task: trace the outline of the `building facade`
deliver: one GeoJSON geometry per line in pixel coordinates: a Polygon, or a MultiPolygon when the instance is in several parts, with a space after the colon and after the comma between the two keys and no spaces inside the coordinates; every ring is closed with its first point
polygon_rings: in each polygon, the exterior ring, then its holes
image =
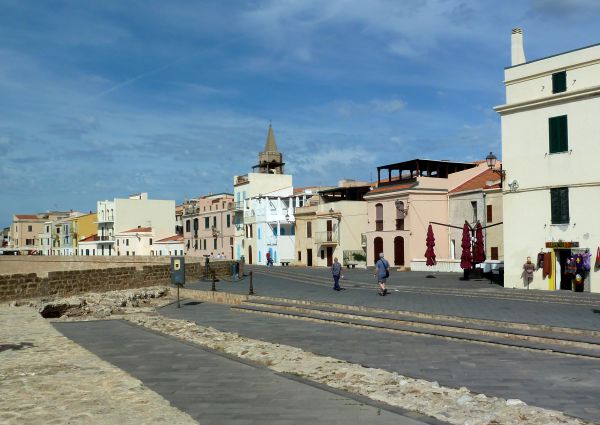
{"type": "Polygon", "coordinates": [[[221,193],[217,194],[210,194],[199,198],[186,201],[183,207],[182,222],[182,227],[185,255],[198,257],[207,256],[214,256],[218,253],[229,259],[233,258],[234,240],[235,235],[233,194],[228,193],[221,193]]]}
{"type": "Polygon", "coordinates": [[[46,212],[48,213],[28,214],[17,214],[13,216],[13,222],[10,227],[7,246],[8,249],[23,255],[31,254],[38,255],[42,255],[47,248],[51,246],[51,229],[46,227],[47,223],[51,223],[69,216],[71,212],[46,212]],[[46,241],[42,236],[46,234],[46,241]]]}
{"type": "Polygon", "coordinates": [[[506,103],[495,108],[501,117],[502,143],[502,157],[505,171],[503,208],[505,260],[504,283],[506,287],[552,290],[579,290],[600,292],[600,274],[593,264],[600,241],[600,223],[597,218],[597,207],[600,201],[600,170],[598,166],[600,138],[600,99],[600,44],[536,60],[526,63],[520,29],[514,29],[512,37],[512,65],[505,70],[506,103]],[[530,283],[523,273],[523,265],[530,256],[535,261],[539,254],[543,260],[530,283]],[[576,259],[588,259],[591,254],[591,268],[576,259]],[[571,267],[573,259],[577,261],[576,267],[571,267]]]}

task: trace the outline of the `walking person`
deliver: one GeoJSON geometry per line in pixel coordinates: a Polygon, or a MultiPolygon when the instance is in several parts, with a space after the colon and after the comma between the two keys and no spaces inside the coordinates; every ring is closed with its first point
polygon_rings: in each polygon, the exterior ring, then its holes
{"type": "Polygon", "coordinates": [[[267,252],[266,255],[266,262],[268,267],[273,265],[273,263],[272,261],[270,252],[267,252]]]}
{"type": "Polygon", "coordinates": [[[336,291],[341,291],[342,289],[339,284],[339,281],[341,277],[341,273],[342,267],[340,263],[339,262],[337,257],[335,257],[331,268],[334,282],[334,287],[332,288],[336,291]]]}
{"type": "Polygon", "coordinates": [[[388,261],[384,258],[384,254],[380,252],[379,259],[375,265],[375,276],[377,277],[379,286],[379,290],[378,294],[382,296],[386,296],[388,292],[385,287],[386,281],[389,276],[389,268],[390,266],[388,261]]]}

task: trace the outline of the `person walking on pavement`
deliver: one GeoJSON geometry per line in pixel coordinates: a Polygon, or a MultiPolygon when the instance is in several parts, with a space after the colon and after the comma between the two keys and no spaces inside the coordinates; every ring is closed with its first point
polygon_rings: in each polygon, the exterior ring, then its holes
{"type": "Polygon", "coordinates": [[[339,284],[339,279],[340,281],[342,267],[340,263],[339,264],[338,259],[339,258],[335,257],[331,268],[334,282],[334,287],[332,288],[336,291],[338,291],[342,290],[342,289],[339,284]]]}
{"type": "Polygon", "coordinates": [[[386,296],[388,292],[385,287],[386,281],[389,276],[389,268],[390,266],[388,261],[384,258],[384,254],[380,252],[379,259],[375,265],[375,276],[377,277],[379,286],[379,290],[378,294],[382,296],[386,296]]]}

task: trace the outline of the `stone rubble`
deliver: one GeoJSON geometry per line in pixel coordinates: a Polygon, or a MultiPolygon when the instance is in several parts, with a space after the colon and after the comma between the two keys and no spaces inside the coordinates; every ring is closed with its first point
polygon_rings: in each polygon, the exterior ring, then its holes
{"type": "Polygon", "coordinates": [[[464,387],[457,389],[442,386],[438,383],[403,376],[397,373],[350,363],[330,357],[320,356],[295,347],[245,338],[235,333],[222,332],[210,327],[204,327],[188,321],[165,318],[155,313],[154,307],[173,301],[166,288],[146,288],[142,290],[117,291],[103,294],[88,294],[80,297],[80,303],[64,300],[55,300],[50,303],[75,305],[72,311],[66,311],[60,320],[80,320],[84,318],[122,318],[138,325],[200,345],[264,365],[275,371],[294,375],[335,388],[362,395],[387,404],[418,412],[453,424],[468,425],[501,425],[520,424],[543,425],[561,424],[580,425],[590,423],[579,419],[570,417],[556,411],[530,406],[520,400],[499,398],[473,393],[464,387]]]}

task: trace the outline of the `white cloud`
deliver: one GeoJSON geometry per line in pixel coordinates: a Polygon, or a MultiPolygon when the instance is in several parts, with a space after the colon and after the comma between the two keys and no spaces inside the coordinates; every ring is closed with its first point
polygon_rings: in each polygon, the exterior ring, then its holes
{"type": "Polygon", "coordinates": [[[388,100],[374,99],[370,103],[374,106],[376,110],[380,112],[393,113],[403,110],[407,103],[399,99],[392,99],[388,100]]]}
{"type": "Polygon", "coordinates": [[[296,152],[289,155],[290,163],[293,164],[293,172],[300,174],[305,174],[315,176],[326,176],[332,178],[336,178],[342,174],[342,170],[347,169],[354,172],[347,175],[356,175],[357,172],[364,172],[369,170],[375,162],[376,156],[374,152],[368,150],[361,146],[354,146],[335,149],[334,147],[318,148],[309,153],[305,152],[296,152]],[[360,166],[360,170],[356,169],[360,166]]]}

